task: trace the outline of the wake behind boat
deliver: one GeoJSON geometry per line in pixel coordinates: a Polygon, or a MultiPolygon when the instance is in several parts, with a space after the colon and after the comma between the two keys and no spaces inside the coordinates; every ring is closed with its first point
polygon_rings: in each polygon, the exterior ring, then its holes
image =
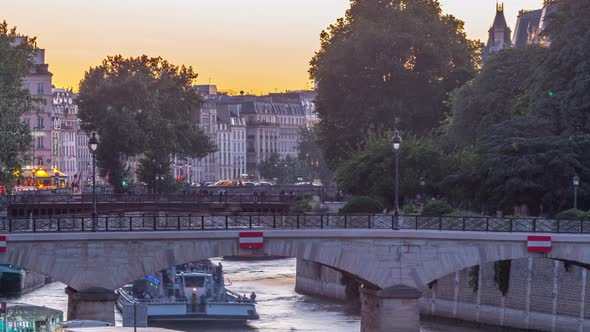
{"type": "Polygon", "coordinates": [[[117,301],[117,306],[123,313],[123,320],[124,326],[147,326],[148,322],[167,321],[233,320],[240,321],[259,319],[255,305],[257,296],[253,293],[248,297],[237,294],[225,288],[222,267],[220,263],[215,269],[208,263],[196,267],[189,265],[175,267],[161,271],[154,276],[149,275],[133,283],[117,290],[119,297],[117,301]]]}

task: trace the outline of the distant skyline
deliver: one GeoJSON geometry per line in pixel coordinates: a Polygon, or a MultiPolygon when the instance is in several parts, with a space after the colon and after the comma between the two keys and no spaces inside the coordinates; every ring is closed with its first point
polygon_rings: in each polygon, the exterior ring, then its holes
{"type": "MultiPolygon", "coordinates": [[[[220,90],[244,91],[259,94],[269,92],[312,88],[308,75],[309,61],[319,46],[319,33],[349,9],[349,0],[170,0],[103,0],[99,1],[55,0],[51,2],[39,0],[20,1],[2,0],[1,20],[6,20],[10,26],[17,26],[19,33],[37,37],[38,47],[46,49],[46,60],[52,73],[54,86],[77,89],[79,82],[89,67],[98,65],[108,55],[121,54],[126,57],[144,54],[162,57],[177,65],[183,64],[192,66],[199,75],[195,84],[216,84],[220,90]]],[[[451,14],[464,21],[469,38],[487,41],[487,32],[494,18],[496,0],[440,0],[444,13],[451,14]]],[[[543,0],[505,0],[504,10],[507,21],[513,31],[519,9],[541,9],[543,0]]]]}

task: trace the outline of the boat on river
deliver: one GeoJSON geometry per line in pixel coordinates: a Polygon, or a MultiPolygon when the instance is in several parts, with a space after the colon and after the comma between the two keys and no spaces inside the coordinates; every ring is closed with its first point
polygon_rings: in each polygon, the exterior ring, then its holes
{"type": "MultiPolygon", "coordinates": [[[[185,321],[218,320],[244,321],[258,319],[259,316],[256,311],[256,297],[253,292],[249,297],[240,295],[229,290],[225,286],[221,264],[217,267],[202,269],[179,267],[164,270],[136,281],[117,290],[119,296],[116,303],[118,308],[125,314],[125,308],[130,308],[138,312],[147,312],[147,322],[168,321],[185,321]],[[141,306],[147,309],[137,310],[141,306]]],[[[131,317],[137,320],[137,313],[131,317]]]]}

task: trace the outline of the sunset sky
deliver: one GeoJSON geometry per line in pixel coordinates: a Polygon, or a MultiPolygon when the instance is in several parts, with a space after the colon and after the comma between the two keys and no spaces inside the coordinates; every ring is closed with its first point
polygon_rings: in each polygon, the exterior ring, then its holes
{"type": "MultiPolygon", "coordinates": [[[[303,89],[311,86],[307,72],[309,61],[319,46],[319,32],[344,14],[349,5],[349,0],[113,0],[87,1],[79,0],[0,0],[1,6],[0,20],[6,20],[10,26],[17,26],[20,33],[37,36],[38,46],[46,49],[46,60],[53,74],[53,84],[58,87],[77,87],[87,68],[98,65],[106,55],[119,54],[130,56],[145,54],[163,57],[176,64],[192,65],[199,74],[197,84],[215,83],[222,90],[246,91],[259,94],[267,92],[303,89]]],[[[486,35],[495,14],[495,0],[441,0],[444,12],[452,14],[466,22],[466,29],[470,38],[487,39],[486,35]]],[[[513,30],[518,10],[540,8],[543,0],[505,0],[505,14],[509,25],[513,30]]]]}

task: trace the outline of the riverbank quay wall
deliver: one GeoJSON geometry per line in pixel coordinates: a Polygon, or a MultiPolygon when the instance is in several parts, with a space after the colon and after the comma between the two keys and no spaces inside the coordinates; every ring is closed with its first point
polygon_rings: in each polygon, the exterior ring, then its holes
{"type": "MultiPolygon", "coordinates": [[[[516,328],[544,331],[590,331],[590,274],[587,269],[567,262],[542,258],[512,259],[507,294],[503,297],[495,280],[496,271],[493,263],[484,264],[477,268],[464,269],[436,280],[423,289],[423,296],[418,301],[421,315],[450,318],[472,322],[516,328]]],[[[297,259],[296,291],[302,294],[320,296],[340,300],[346,300],[346,286],[342,284],[342,273],[318,263],[297,259]]]]}

